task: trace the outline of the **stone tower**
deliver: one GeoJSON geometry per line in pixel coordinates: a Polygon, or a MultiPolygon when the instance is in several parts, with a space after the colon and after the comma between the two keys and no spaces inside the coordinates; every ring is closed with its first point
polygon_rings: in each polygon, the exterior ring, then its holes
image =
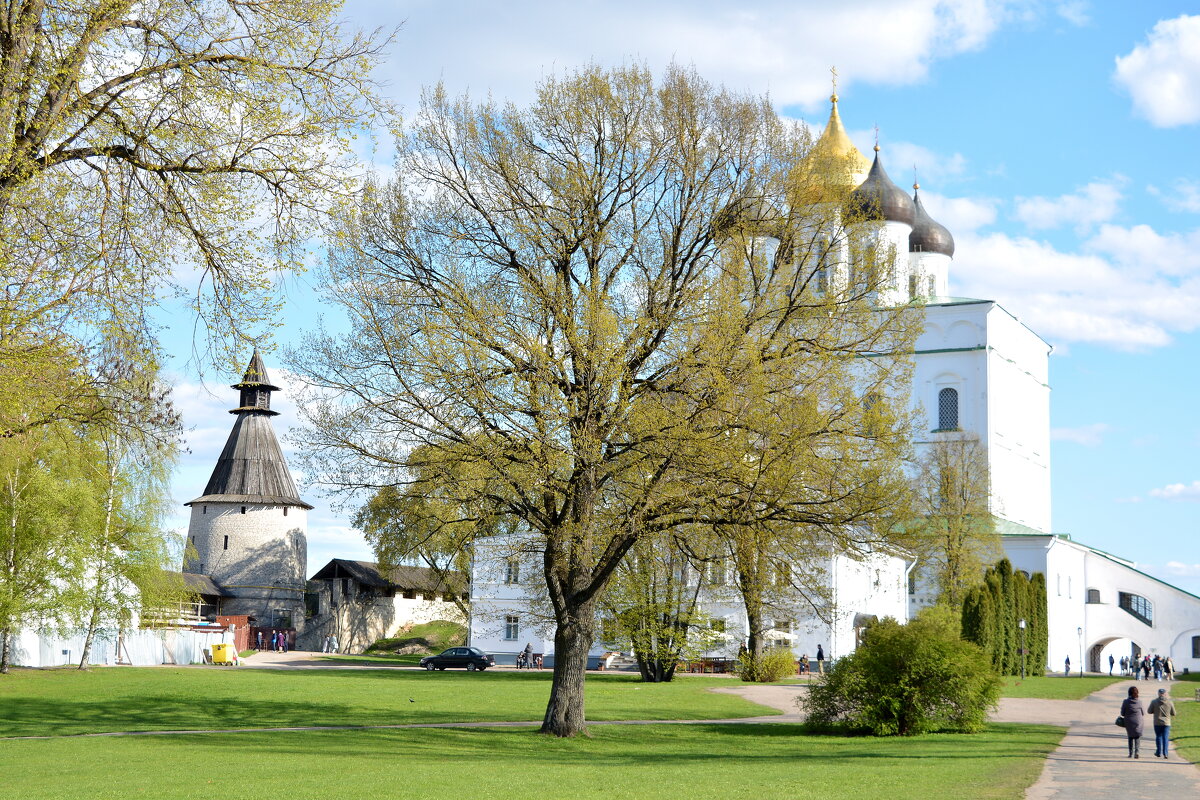
{"type": "Polygon", "coordinates": [[[270,395],[279,388],[271,385],[259,353],[255,350],[241,382],[232,386],[241,392],[234,425],[202,495],[190,501],[189,543],[196,554],[184,563],[184,571],[209,576],[228,593],[222,607],[225,614],[247,614],[257,618],[257,626],[303,628],[307,551],[306,512],[313,507],[300,499],[272,427],[271,418],[279,413],[270,409],[270,395]]]}

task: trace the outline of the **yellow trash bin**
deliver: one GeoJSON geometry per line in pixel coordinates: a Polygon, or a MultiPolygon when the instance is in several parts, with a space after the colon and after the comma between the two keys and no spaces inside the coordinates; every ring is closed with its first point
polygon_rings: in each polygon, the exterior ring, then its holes
{"type": "Polygon", "coordinates": [[[233,665],[235,661],[233,645],[229,644],[222,643],[212,645],[213,664],[233,665]]]}

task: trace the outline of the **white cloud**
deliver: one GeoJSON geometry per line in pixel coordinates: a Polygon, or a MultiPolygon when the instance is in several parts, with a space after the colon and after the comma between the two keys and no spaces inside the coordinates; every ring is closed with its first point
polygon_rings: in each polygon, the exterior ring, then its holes
{"type": "Polygon", "coordinates": [[[1036,197],[1030,198],[1016,198],[1016,217],[1031,229],[1051,229],[1072,223],[1078,231],[1085,232],[1096,224],[1109,221],[1117,212],[1122,195],[1115,184],[1107,182],[1093,182],[1081,188],[1078,192],[1053,198],[1036,197]]]}
{"type": "Polygon", "coordinates": [[[1191,577],[1200,577],[1200,564],[1188,564],[1177,561],[1170,561],[1165,564],[1165,570],[1170,574],[1174,576],[1191,577]]]}
{"type": "Polygon", "coordinates": [[[1136,112],[1158,127],[1172,127],[1200,122],[1200,16],[1183,16],[1158,22],[1144,43],[1138,45],[1127,55],[1116,58],[1115,80],[1131,94],[1136,112]]]}
{"type": "Polygon", "coordinates": [[[1180,483],[1170,484],[1164,487],[1150,490],[1149,494],[1156,498],[1174,501],[1200,502],[1200,479],[1189,484],[1180,483]]]}
{"type": "Polygon", "coordinates": [[[954,234],[965,234],[993,224],[996,220],[999,201],[993,198],[956,198],[948,197],[921,189],[921,201],[931,217],[944,226],[954,234]]]}
{"type": "Polygon", "coordinates": [[[969,232],[956,236],[958,248],[951,274],[952,294],[997,300],[1052,343],[1089,342],[1129,351],[1170,344],[1174,334],[1190,332],[1200,327],[1195,309],[1200,306],[1200,230],[1177,234],[1160,234],[1144,224],[1127,228],[1105,224],[1075,252],[1063,252],[1047,242],[997,233],[983,236],[969,232]]]}
{"type": "Polygon", "coordinates": [[[999,27],[1013,20],[1022,4],[1005,0],[860,0],[854,3],[830,3],[823,0],[771,0],[733,4],[716,0],[663,0],[653,3],[616,0],[609,2],[518,4],[475,3],[458,15],[453,26],[446,25],[443,4],[389,0],[349,0],[345,15],[359,24],[384,25],[405,21],[383,75],[394,98],[412,108],[422,86],[443,80],[454,95],[469,88],[474,97],[494,96],[527,102],[538,77],[591,60],[603,64],[644,61],[657,72],[669,61],[694,65],[708,80],[758,92],[769,90],[776,104],[818,108],[830,94],[829,66],[837,65],[843,90],[859,82],[900,86],[924,79],[932,62],[983,47],[999,27]]]}
{"type": "Polygon", "coordinates": [[[1085,26],[1090,22],[1089,9],[1089,4],[1083,0],[1070,0],[1058,4],[1055,9],[1056,13],[1062,18],[1073,25],[1078,26],[1085,26]]]}
{"type": "Polygon", "coordinates": [[[1195,212],[1200,212],[1200,183],[1183,179],[1178,179],[1169,191],[1161,190],[1154,186],[1147,187],[1148,193],[1161,198],[1165,206],[1172,211],[1195,212]]]}
{"type": "Polygon", "coordinates": [[[1101,445],[1103,435],[1111,429],[1109,425],[1104,423],[1089,424],[1072,428],[1052,428],[1050,432],[1051,439],[1055,441],[1065,441],[1089,447],[1101,445]]]}

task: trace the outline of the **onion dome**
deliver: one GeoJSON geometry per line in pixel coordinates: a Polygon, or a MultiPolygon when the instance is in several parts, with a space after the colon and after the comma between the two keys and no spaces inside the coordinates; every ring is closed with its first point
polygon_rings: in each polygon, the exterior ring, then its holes
{"type": "Polygon", "coordinates": [[[713,228],[718,235],[727,235],[736,231],[754,236],[766,236],[780,239],[784,226],[785,217],[772,202],[762,195],[747,190],[714,215],[713,228]]]}
{"type": "Polygon", "coordinates": [[[847,210],[855,220],[868,220],[913,223],[915,214],[915,207],[911,197],[891,181],[883,167],[879,155],[879,146],[875,146],[876,155],[867,179],[850,194],[847,203],[847,210]]]}
{"type": "Polygon", "coordinates": [[[852,142],[845,130],[838,111],[838,96],[834,93],[831,97],[831,111],[826,127],[809,152],[799,165],[798,178],[801,183],[808,186],[808,199],[815,202],[834,199],[838,189],[844,192],[858,186],[867,178],[870,168],[870,162],[852,142]]]}
{"type": "Polygon", "coordinates": [[[909,252],[927,252],[936,253],[952,257],[955,250],[954,240],[948,229],[931,218],[925,210],[919,198],[919,184],[914,184],[913,202],[915,209],[915,214],[912,230],[909,236],[909,252]]]}

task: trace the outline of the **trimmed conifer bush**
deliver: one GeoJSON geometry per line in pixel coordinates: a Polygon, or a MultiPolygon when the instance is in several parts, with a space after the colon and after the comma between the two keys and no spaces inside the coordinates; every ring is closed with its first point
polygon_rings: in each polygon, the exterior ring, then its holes
{"type": "Polygon", "coordinates": [[[904,626],[888,617],[866,628],[861,646],[852,654],[837,661],[825,676],[798,703],[812,724],[838,726],[879,735],[912,735],[936,731],[977,732],[983,727],[988,710],[994,707],[1000,691],[1001,681],[984,649],[960,638],[956,616],[942,608],[932,608],[904,626]]]}

